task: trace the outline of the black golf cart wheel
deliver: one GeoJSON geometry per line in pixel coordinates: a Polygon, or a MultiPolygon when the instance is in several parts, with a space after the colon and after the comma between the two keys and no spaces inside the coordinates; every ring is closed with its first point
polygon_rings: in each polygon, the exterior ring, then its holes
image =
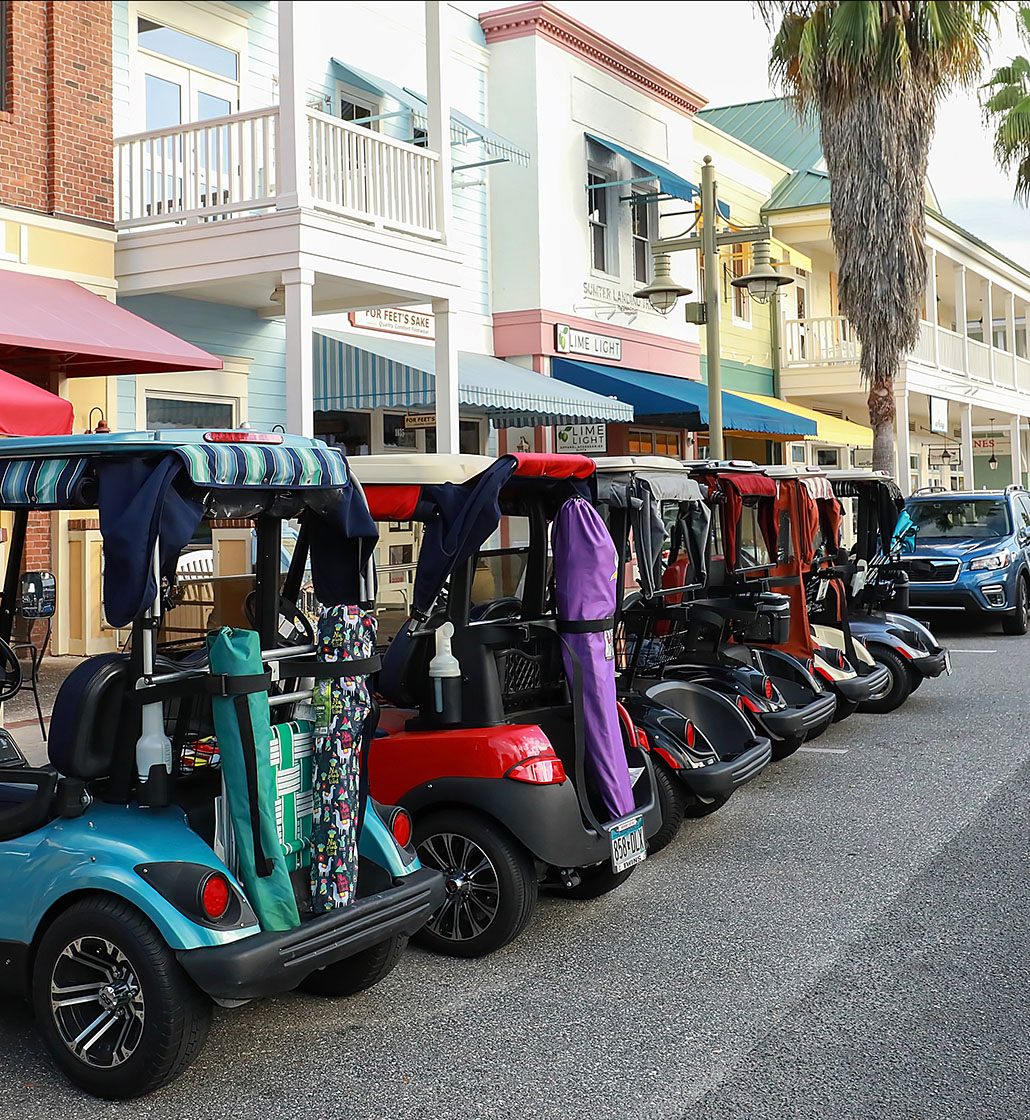
{"type": "Polygon", "coordinates": [[[708,816],[722,808],[727,804],[729,798],[720,796],[712,797],[702,797],[690,791],[685,808],[685,817],[692,819],[698,819],[708,816]]]}
{"type": "Polygon", "coordinates": [[[838,694],[836,706],[832,719],[832,723],[838,723],[858,710],[859,702],[850,700],[838,694]]]}
{"type": "Polygon", "coordinates": [[[604,896],[623,884],[636,870],[636,864],[620,872],[614,872],[609,861],[597,865],[577,869],[581,880],[577,885],[560,891],[561,896],[578,900],[591,900],[604,896]]]}
{"type": "Polygon", "coordinates": [[[1014,636],[1025,635],[1030,625],[1030,590],[1026,576],[1020,576],[1018,580],[1016,605],[1014,611],[1002,617],[1002,629],[1005,634],[1014,636]]]}
{"type": "Polygon", "coordinates": [[[771,761],[780,761],[789,757],[793,754],[802,746],[805,741],[805,735],[799,736],[788,737],[781,740],[771,740],[771,761]]]}
{"type": "Polygon", "coordinates": [[[474,958],[491,953],[512,941],[524,929],[536,906],[538,887],[532,860],[524,848],[503,827],[473,812],[456,810],[431,813],[415,822],[415,846],[422,864],[445,874],[446,899],[415,938],[425,947],[446,955],[474,958]]]}
{"type": "Polygon", "coordinates": [[[909,678],[912,692],[916,691],[919,688],[926,678],[920,673],[913,670],[909,670],[909,678]]]}
{"type": "Polygon", "coordinates": [[[37,1024],[57,1064],[75,1084],[96,1096],[108,1099],[132,1099],[150,1092],[178,1076],[196,1058],[207,1036],[212,1014],[211,1001],[192,983],[155,927],[136,909],[119,898],[97,895],[76,902],[54,920],[39,942],[32,978],[32,998],[37,1024]]]}
{"type": "Polygon", "coordinates": [[[678,831],[684,819],[690,793],[668,765],[657,759],[653,759],[653,765],[658,802],[661,815],[661,828],[647,842],[649,855],[660,851],[670,843],[678,831]]]}
{"type": "Polygon", "coordinates": [[[299,985],[299,989],[308,994],[329,998],[341,998],[350,996],[371,988],[391,972],[399,960],[407,943],[407,936],[396,935],[366,950],[309,974],[299,985]]]}
{"type": "Polygon", "coordinates": [[[890,685],[888,690],[882,697],[860,703],[859,710],[865,713],[884,714],[896,710],[907,700],[912,690],[910,672],[904,658],[894,650],[886,647],[871,647],[871,651],[876,662],[886,668],[890,676],[890,685]]]}

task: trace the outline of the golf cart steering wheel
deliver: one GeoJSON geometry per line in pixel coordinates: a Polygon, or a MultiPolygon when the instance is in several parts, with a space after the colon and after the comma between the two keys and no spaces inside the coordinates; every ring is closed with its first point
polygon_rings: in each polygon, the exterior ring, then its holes
{"type": "Polygon", "coordinates": [[[505,620],[517,618],[521,615],[522,603],[518,597],[508,596],[489,601],[472,612],[475,621],[490,621],[505,620]]]}
{"type": "Polygon", "coordinates": [[[8,700],[18,692],[22,683],[22,669],[14,650],[6,641],[0,640],[0,702],[8,700]]]}
{"type": "MultiPolygon", "coordinates": [[[[279,598],[279,617],[277,627],[280,646],[285,647],[299,645],[313,645],[317,643],[313,625],[296,604],[292,603],[284,597],[279,598]]],[[[256,627],[256,591],[251,591],[247,596],[244,603],[244,610],[247,618],[252,627],[256,627]]]]}

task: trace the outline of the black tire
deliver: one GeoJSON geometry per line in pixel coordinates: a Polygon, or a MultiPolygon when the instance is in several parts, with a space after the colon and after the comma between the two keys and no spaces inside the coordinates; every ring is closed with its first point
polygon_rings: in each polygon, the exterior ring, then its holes
{"type": "Polygon", "coordinates": [[[447,878],[448,898],[414,937],[422,946],[445,955],[470,958],[490,954],[513,940],[526,927],[537,902],[538,886],[533,864],[528,852],[500,825],[471,811],[455,810],[430,813],[414,822],[415,846],[422,864],[442,871],[447,878]],[[463,877],[460,870],[470,864],[479,871],[463,877]],[[486,859],[488,866],[483,867],[476,850],[486,859]],[[478,875],[480,882],[471,881],[478,875]]]}
{"type": "Polygon", "coordinates": [[[909,672],[909,676],[912,692],[916,691],[924,682],[926,678],[920,673],[910,670],[909,672]]]}
{"type": "Polygon", "coordinates": [[[869,649],[877,664],[885,667],[890,675],[891,683],[889,691],[880,699],[865,701],[859,705],[859,710],[865,713],[884,714],[896,710],[907,700],[911,692],[911,676],[905,659],[895,651],[887,647],[873,646],[869,649]]]}
{"type": "Polygon", "coordinates": [[[685,809],[685,817],[691,819],[699,819],[715,813],[727,804],[729,798],[720,796],[709,798],[703,798],[690,790],[685,809]]]}
{"type": "Polygon", "coordinates": [[[652,855],[660,851],[670,843],[678,831],[684,819],[690,794],[681,781],[667,764],[655,758],[653,765],[657,798],[661,814],[661,826],[658,832],[648,839],[648,852],[652,855]]]}
{"type": "Polygon", "coordinates": [[[833,723],[838,723],[858,710],[859,705],[857,701],[848,700],[838,693],[836,708],[832,720],[833,723]]]}
{"type": "Polygon", "coordinates": [[[133,905],[112,896],[96,895],[75,903],[53,921],[39,943],[32,976],[32,1000],[38,1027],[58,1066],[77,1086],[98,1097],[114,1100],[138,1098],[173,1080],[196,1058],[206,1039],[212,1017],[212,1002],[193,984],[155,927],[133,905]],[[102,1027],[78,1048],[89,1052],[86,1059],[72,1050],[74,1037],[100,1018],[98,1011],[116,1024],[116,1031],[102,1027]],[[54,1007],[54,988],[77,989],[68,999],[81,1000],[85,990],[96,988],[96,999],[54,1007]]]}
{"type": "Polygon", "coordinates": [[[1030,625],[1030,590],[1026,576],[1020,576],[1018,580],[1018,586],[1016,607],[1011,614],[1005,615],[1002,619],[1002,630],[1007,635],[1018,636],[1025,635],[1030,625]]]}
{"type": "Polygon", "coordinates": [[[396,935],[368,949],[309,974],[297,987],[308,994],[329,998],[339,998],[348,997],[373,987],[391,972],[400,958],[407,943],[406,935],[396,935]]]}
{"type": "Polygon", "coordinates": [[[577,900],[591,900],[604,896],[623,884],[636,870],[636,865],[617,873],[613,871],[609,861],[597,865],[577,869],[580,876],[580,883],[573,887],[559,891],[561,896],[577,900]]]}
{"type": "Polygon", "coordinates": [[[805,735],[781,739],[783,740],[771,740],[771,760],[775,762],[783,760],[789,757],[799,749],[805,741],[805,735]]]}

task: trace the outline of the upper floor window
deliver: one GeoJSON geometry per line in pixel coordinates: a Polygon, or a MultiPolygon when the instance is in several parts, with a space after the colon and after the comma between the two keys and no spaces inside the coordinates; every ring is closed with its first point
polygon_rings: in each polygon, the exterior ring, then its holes
{"type": "Polygon", "coordinates": [[[151,19],[140,16],[137,23],[137,40],[140,48],[180,62],[194,69],[204,70],[233,81],[239,81],[239,57],[236,52],[198,37],[161,24],[151,19]]]}
{"type": "Polygon", "coordinates": [[[643,201],[648,192],[635,191],[632,208],[632,222],[634,277],[636,282],[646,284],[650,279],[651,259],[650,242],[654,236],[653,227],[652,204],[643,201]]]}
{"type": "MultiPolygon", "coordinates": [[[[749,294],[745,288],[731,286],[730,290],[733,304],[733,317],[735,321],[750,324],[751,320],[751,302],[749,294]]],[[[749,244],[733,244],[730,263],[730,274],[732,279],[744,276],[748,270],[749,244]]]]}
{"type": "Polygon", "coordinates": [[[610,274],[613,270],[609,217],[609,198],[610,190],[606,185],[611,177],[599,169],[589,168],[587,179],[587,202],[590,239],[591,265],[593,270],[610,274]]]}
{"type": "Polygon", "coordinates": [[[378,122],[370,119],[379,116],[381,110],[379,104],[373,97],[365,95],[337,81],[336,88],[336,96],[339,116],[342,120],[367,127],[378,128],[378,122]]]}

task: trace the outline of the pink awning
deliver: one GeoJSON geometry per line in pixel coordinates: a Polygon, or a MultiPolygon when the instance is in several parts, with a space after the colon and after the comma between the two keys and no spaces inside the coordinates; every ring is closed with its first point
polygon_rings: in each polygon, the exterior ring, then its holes
{"type": "Polygon", "coordinates": [[[72,403],[5,371],[0,369],[0,436],[43,436],[72,434],[74,408],[72,403]]]}
{"type": "Polygon", "coordinates": [[[0,367],[34,379],[47,372],[71,376],[97,376],[222,369],[221,360],[69,280],[0,270],[0,367]]]}

